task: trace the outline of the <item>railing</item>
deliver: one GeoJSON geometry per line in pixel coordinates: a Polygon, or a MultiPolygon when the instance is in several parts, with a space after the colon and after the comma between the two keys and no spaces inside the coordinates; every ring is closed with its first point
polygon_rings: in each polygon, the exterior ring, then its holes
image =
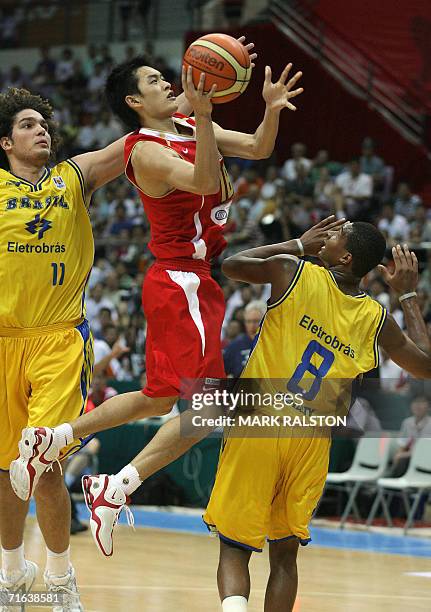
{"type": "Polygon", "coordinates": [[[424,125],[426,110],[421,100],[408,93],[411,102],[404,99],[405,88],[395,80],[393,76],[344,39],[339,34],[317,19],[313,20],[313,24],[290,3],[285,0],[271,0],[269,5],[271,19],[278,29],[308,53],[317,58],[325,68],[351,92],[365,100],[408,139],[415,144],[424,144],[424,125]]]}

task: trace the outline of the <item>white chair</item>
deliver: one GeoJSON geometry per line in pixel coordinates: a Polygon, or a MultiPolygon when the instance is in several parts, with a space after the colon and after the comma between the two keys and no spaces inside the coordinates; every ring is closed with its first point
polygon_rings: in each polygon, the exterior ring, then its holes
{"type": "Polygon", "coordinates": [[[407,518],[403,530],[405,535],[414,521],[414,516],[416,512],[421,496],[431,490],[431,439],[427,438],[418,438],[414,444],[408,469],[404,476],[397,478],[379,478],[377,483],[378,487],[378,492],[375,500],[367,520],[367,528],[371,525],[379,507],[381,504],[387,522],[389,526],[393,526],[388,504],[385,495],[386,491],[396,491],[400,493],[403,499],[406,511],[407,518]],[[409,496],[413,494],[413,503],[410,505],[409,496]]]}
{"type": "Polygon", "coordinates": [[[351,467],[347,471],[340,473],[328,473],[326,481],[326,487],[340,489],[346,491],[349,495],[344,511],[340,519],[340,530],[344,527],[346,521],[352,510],[358,520],[360,516],[356,503],[356,497],[361,487],[364,485],[373,483],[383,476],[389,462],[391,447],[391,441],[389,438],[377,437],[364,437],[359,440],[351,467]]]}

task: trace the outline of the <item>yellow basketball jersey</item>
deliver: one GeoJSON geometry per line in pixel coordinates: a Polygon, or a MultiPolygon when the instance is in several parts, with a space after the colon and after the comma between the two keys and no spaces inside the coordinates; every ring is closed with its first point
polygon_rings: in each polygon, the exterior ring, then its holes
{"type": "Polygon", "coordinates": [[[29,328],[67,325],[79,321],[84,315],[84,293],[94,256],[94,245],[89,215],[85,200],[83,175],[73,160],[66,160],[45,171],[38,183],[34,184],[0,168],[0,285],[1,289],[0,312],[0,326],[6,335],[9,328],[29,328]]]}
{"type": "Polygon", "coordinates": [[[301,260],[291,284],[280,299],[269,306],[249,359],[241,378],[263,380],[261,388],[271,387],[272,392],[285,393],[290,397],[298,396],[298,401],[292,401],[294,409],[308,416],[314,414],[346,414],[350,406],[352,381],[357,377],[378,365],[377,339],[386,317],[385,309],[364,293],[354,297],[345,294],[339,289],[332,273],[324,268],[301,260]]]}

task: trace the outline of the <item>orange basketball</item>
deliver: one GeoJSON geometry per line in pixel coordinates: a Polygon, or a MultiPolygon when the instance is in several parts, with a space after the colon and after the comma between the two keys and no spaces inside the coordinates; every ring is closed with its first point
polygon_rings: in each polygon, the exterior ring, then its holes
{"type": "Polygon", "coordinates": [[[236,98],[244,92],[250,80],[252,68],[248,52],[241,43],[229,35],[215,33],[203,36],[191,44],[185,53],[183,62],[185,67],[192,66],[193,82],[197,87],[202,71],[206,74],[204,91],[209,91],[214,83],[218,86],[212,100],[214,104],[228,102],[236,98]]]}

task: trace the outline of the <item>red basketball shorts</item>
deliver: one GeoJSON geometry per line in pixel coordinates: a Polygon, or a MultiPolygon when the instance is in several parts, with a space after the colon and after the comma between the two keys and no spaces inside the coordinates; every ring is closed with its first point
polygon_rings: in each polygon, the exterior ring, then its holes
{"type": "Polygon", "coordinates": [[[146,275],[143,287],[143,307],[147,322],[146,351],[146,363],[147,383],[142,393],[150,397],[188,396],[185,390],[185,379],[225,378],[221,344],[221,329],[225,311],[224,295],[220,287],[211,277],[209,265],[205,262],[179,262],[175,260],[156,261],[146,275]]]}

